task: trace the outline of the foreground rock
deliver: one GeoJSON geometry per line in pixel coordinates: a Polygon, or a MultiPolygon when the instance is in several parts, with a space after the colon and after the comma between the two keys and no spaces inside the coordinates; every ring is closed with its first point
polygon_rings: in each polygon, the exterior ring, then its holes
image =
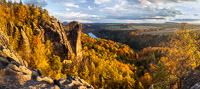
{"type": "Polygon", "coordinates": [[[195,70],[191,72],[185,80],[183,84],[183,89],[200,89],[200,67],[199,65],[196,69],[195,67],[195,70]]]}
{"type": "Polygon", "coordinates": [[[13,59],[9,57],[4,57],[1,53],[0,56],[0,89],[20,89],[18,88],[26,89],[33,89],[31,88],[35,89],[42,88],[59,89],[93,89],[93,87],[83,80],[78,77],[72,76],[68,76],[67,79],[62,79],[62,78],[58,80],[52,80],[51,78],[42,76],[41,72],[39,70],[35,69],[36,70],[31,70],[17,62],[13,59]]]}

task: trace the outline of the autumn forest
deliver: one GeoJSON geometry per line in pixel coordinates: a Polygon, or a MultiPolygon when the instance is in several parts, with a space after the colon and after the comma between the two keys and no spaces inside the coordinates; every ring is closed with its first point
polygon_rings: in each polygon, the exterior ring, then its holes
{"type": "MultiPolygon", "coordinates": [[[[50,77],[53,79],[65,78],[70,75],[73,76],[77,76],[83,79],[90,84],[96,89],[102,88],[107,89],[182,89],[186,79],[193,70],[200,65],[200,34],[199,30],[190,29],[187,23],[181,23],[179,27],[170,34],[154,35],[144,34],[140,35],[140,33],[149,32],[149,30],[140,30],[116,32],[112,30],[119,28],[108,27],[104,26],[103,30],[92,32],[100,38],[91,38],[88,34],[89,25],[83,23],[83,32],[81,32],[82,58],[81,62],[77,62],[75,54],[69,56],[69,52],[63,51],[65,46],[59,43],[63,44],[65,40],[57,42],[58,35],[42,35],[40,34],[50,34],[50,29],[55,32],[53,29],[57,29],[56,25],[61,27],[59,20],[58,21],[54,16],[50,16],[48,11],[39,6],[14,2],[3,0],[0,4],[0,31],[6,34],[14,50],[26,61],[29,68],[32,69],[37,69],[41,71],[44,76],[50,77]],[[57,47],[64,47],[62,48],[55,48],[57,47]]],[[[63,37],[63,33],[67,36],[69,35],[70,27],[68,24],[62,24],[64,32],[60,30],[63,37]]],[[[124,29],[131,29],[135,27],[125,27],[120,26],[124,29]]],[[[64,37],[58,39],[64,39],[64,37]]]]}

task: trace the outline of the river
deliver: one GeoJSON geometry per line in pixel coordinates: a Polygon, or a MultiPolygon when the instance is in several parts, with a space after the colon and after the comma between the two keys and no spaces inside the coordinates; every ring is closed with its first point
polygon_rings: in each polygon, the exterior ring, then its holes
{"type": "Polygon", "coordinates": [[[94,34],[90,32],[90,33],[87,34],[92,38],[98,38],[98,37],[94,35],[94,34]]]}

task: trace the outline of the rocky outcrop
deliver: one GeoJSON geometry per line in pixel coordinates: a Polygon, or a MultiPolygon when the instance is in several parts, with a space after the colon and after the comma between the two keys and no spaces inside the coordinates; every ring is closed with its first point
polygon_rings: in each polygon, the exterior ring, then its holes
{"type": "MultiPolygon", "coordinates": [[[[65,30],[63,28],[61,23],[57,20],[52,20],[52,21],[45,24],[44,25],[45,29],[44,27],[44,39],[45,41],[49,40],[54,43],[53,44],[54,54],[58,55],[62,58],[60,59],[65,59],[67,56],[68,58],[71,57],[73,55],[75,55],[77,60],[81,60],[82,58],[82,53],[81,36],[81,32],[82,28],[80,24],[78,22],[74,22],[76,21],[70,23],[69,28],[71,29],[68,36],[66,34],[65,30]],[[50,25],[49,27],[47,26],[50,25]],[[51,22],[51,26],[50,24],[51,22]]],[[[42,27],[39,28],[42,29],[42,27]]],[[[43,32],[38,32],[41,33],[43,32]]]]}
{"type": "Polygon", "coordinates": [[[48,29],[47,27],[43,30],[45,30],[44,35],[44,39],[45,41],[50,40],[53,44],[54,54],[58,55],[62,58],[60,59],[64,59],[69,56],[71,55],[67,55],[73,52],[70,50],[72,50],[70,45],[69,44],[66,34],[62,26],[58,20],[52,20],[52,21],[48,23],[45,23],[49,25],[49,23],[51,23],[51,24],[48,29]]]}
{"type": "Polygon", "coordinates": [[[79,63],[82,59],[82,48],[81,39],[81,35],[82,25],[75,21],[74,21],[70,23],[69,24],[69,32],[68,39],[72,48],[73,53],[75,53],[76,57],[76,59],[79,63]]]}
{"type": "MultiPolygon", "coordinates": [[[[30,70],[26,61],[21,58],[29,58],[29,57],[22,57],[13,50],[13,48],[9,42],[9,38],[3,33],[5,32],[0,31],[0,88],[13,89],[23,88],[27,89],[32,88],[38,88],[67,89],[86,89],[88,88],[93,89],[93,87],[83,80],[78,77],[72,76],[68,76],[67,79],[52,80],[51,78],[42,76],[42,74],[39,70],[35,69],[34,70],[30,70]]],[[[81,34],[82,26],[77,22],[71,22],[69,25],[70,30],[67,35],[61,24],[58,20],[53,20],[43,24],[45,26],[39,26],[39,27],[33,23],[32,24],[32,30],[34,34],[35,35],[39,36],[41,40],[45,43],[48,39],[49,40],[53,43],[53,50],[54,54],[59,55],[61,59],[65,59],[66,57],[70,58],[74,54],[79,63],[82,59],[82,51],[81,38],[81,34]]],[[[19,28],[14,25],[11,21],[8,25],[8,29],[11,30],[6,34],[9,36],[13,36],[15,31],[18,31],[20,36],[21,41],[21,45],[22,45],[24,49],[24,53],[28,56],[31,52],[30,46],[29,39],[26,33],[27,29],[25,26],[19,28]]]]}
{"type": "Polygon", "coordinates": [[[15,60],[9,57],[4,57],[4,56],[0,54],[0,89],[37,89],[43,88],[54,89],[94,89],[93,86],[90,85],[86,82],[78,77],[73,76],[69,76],[65,79],[62,78],[58,80],[52,80],[51,78],[42,76],[41,72],[39,70],[35,69],[36,70],[31,70],[28,68],[15,61],[15,60]]]}
{"type": "Polygon", "coordinates": [[[11,50],[11,46],[9,42],[9,38],[2,32],[4,31],[0,31],[0,45],[5,46],[3,47],[10,48],[11,50]]]}
{"type": "Polygon", "coordinates": [[[24,30],[26,30],[25,27],[22,29],[21,29],[22,43],[23,48],[24,52],[26,55],[22,56],[22,58],[26,60],[25,58],[30,58],[31,51],[30,46],[29,39],[26,34],[24,30]]]}
{"type": "Polygon", "coordinates": [[[21,56],[14,51],[12,46],[10,45],[8,37],[1,31],[0,32],[0,54],[6,57],[9,57],[13,59],[19,63],[27,67],[28,65],[26,61],[21,58],[21,56]]]}
{"type": "Polygon", "coordinates": [[[200,89],[200,66],[196,67],[198,68],[194,68],[196,69],[190,73],[189,74],[185,80],[183,84],[183,89],[200,89]]]}
{"type": "MultiPolygon", "coordinates": [[[[67,58],[69,59],[74,58],[74,54],[76,58],[76,59],[80,61],[82,60],[82,52],[81,37],[82,25],[77,22],[74,21],[69,24],[69,28],[70,30],[67,35],[65,30],[64,30],[62,25],[59,21],[52,18],[50,21],[45,22],[40,25],[36,25],[33,21],[31,24],[31,29],[34,35],[35,35],[39,36],[42,42],[44,43],[48,40],[50,40],[53,44],[53,51],[55,55],[57,55],[63,60],[67,58]]],[[[13,22],[9,22],[8,24],[8,28],[9,30],[7,34],[9,35],[7,36],[14,36],[15,31],[19,31],[22,41],[23,47],[25,48],[27,56],[29,56],[28,54],[30,53],[29,48],[30,50],[30,43],[26,33],[24,32],[28,30],[27,29],[26,26],[20,27],[18,28],[13,22]]],[[[27,57],[21,57],[24,58],[29,58],[27,57]]],[[[30,31],[30,28],[29,29],[30,31]]]]}

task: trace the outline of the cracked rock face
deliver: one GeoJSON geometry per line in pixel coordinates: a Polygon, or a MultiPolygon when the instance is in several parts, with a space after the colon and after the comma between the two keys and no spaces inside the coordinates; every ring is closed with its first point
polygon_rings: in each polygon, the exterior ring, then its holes
{"type": "MultiPolygon", "coordinates": [[[[69,35],[66,35],[66,31],[63,28],[62,24],[57,20],[52,20],[45,23],[42,25],[37,25],[33,22],[31,23],[32,29],[31,27],[33,34],[39,36],[42,42],[44,43],[48,40],[50,40],[53,44],[53,49],[54,54],[59,56],[61,58],[61,62],[62,61],[67,58],[75,58],[71,56],[74,55],[78,61],[81,61],[82,59],[82,50],[81,39],[82,25],[75,21],[69,23],[69,29],[70,27],[69,35]]],[[[26,34],[25,32],[26,30],[26,26],[23,26],[20,30],[18,27],[17,28],[13,22],[9,22],[11,23],[8,23],[8,29],[11,31],[8,31],[8,36],[13,35],[13,31],[14,32],[17,30],[19,30],[21,37],[22,40],[25,48],[27,48],[27,50],[30,50],[30,44],[29,39],[26,34]]],[[[5,49],[6,48],[12,49],[10,46],[8,39],[8,37],[1,37],[0,35],[0,44],[2,43],[5,49]]],[[[27,54],[31,53],[29,52],[31,51],[26,51],[27,54]]],[[[29,58],[27,57],[21,57],[24,58],[29,58]]],[[[28,54],[27,56],[29,56],[28,54]]]]}
{"type": "MultiPolygon", "coordinates": [[[[67,37],[66,33],[63,28],[62,24],[57,20],[52,20],[51,23],[52,23],[50,27],[49,28],[45,28],[44,31],[46,31],[42,34],[45,35],[40,37],[44,37],[44,39],[45,41],[50,40],[53,44],[54,54],[58,55],[62,58],[60,59],[65,59],[66,56],[69,57],[72,55],[75,55],[77,60],[82,60],[82,50],[81,39],[82,25],[77,22],[73,21],[74,22],[69,23],[69,27],[70,29],[69,34],[67,37]]],[[[39,32],[37,33],[42,33],[40,32],[39,32]]]]}
{"type": "Polygon", "coordinates": [[[78,77],[72,76],[68,76],[67,79],[64,79],[62,78],[58,80],[52,80],[51,78],[42,76],[41,72],[38,70],[37,69],[31,70],[28,68],[15,61],[14,59],[0,55],[0,88],[13,89],[20,89],[18,88],[27,89],[33,88],[35,89],[42,88],[59,89],[94,89],[93,86],[90,85],[82,79],[81,79],[78,77]]]}
{"type": "Polygon", "coordinates": [[[188,74],[188,75],[185,80],[183,84],[183,89],[200,89],[200,66],[199,66],[194,69],[196,70],[194,70],[188,74]]]}
{"type": "Polygon", "coordinates": [[[13,59],[19,63],[27,67],[28,65],[26,61],[22,59],[20,55],[15,52],[9,42],[9,40],[7,36],[1,31],[0,32],[0,54],[6,57],[9,57],[13,59]]]}

